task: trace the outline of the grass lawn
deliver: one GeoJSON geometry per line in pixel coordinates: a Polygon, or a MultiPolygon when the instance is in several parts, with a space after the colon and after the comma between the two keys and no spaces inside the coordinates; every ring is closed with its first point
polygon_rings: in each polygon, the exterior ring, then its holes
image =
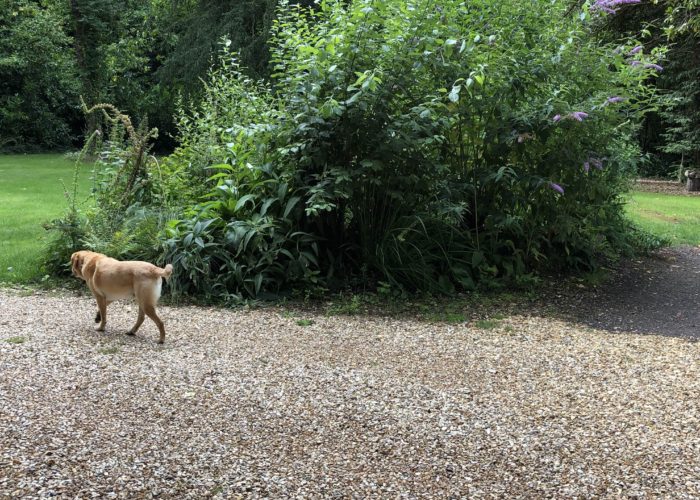
{"type": "Polygon", "coordinates": [[[668,238],[673,245],[687,244],[692,245],[700,245],[700,196],[679,196],[667,194],[643,192],[632,192],[627,207],[627,212],[630,218],[640,226],[654,234],[668,238]]]}
{"type": "MultiPolygon", "coordinates": [[[[42,250],[47,240],[47,233],[41,224],[62,215],[68,207],[61,180],[71,189],[74,163],[63,158],[62,154],[37,154],[35,155],[0,155],[0,282],[19,282],[41,277],[40,260],[42,250]]],[[[87,166],[82,169],[79,179],[79,201],[84,200],[89,192],[90,177],[87,166]]]]}

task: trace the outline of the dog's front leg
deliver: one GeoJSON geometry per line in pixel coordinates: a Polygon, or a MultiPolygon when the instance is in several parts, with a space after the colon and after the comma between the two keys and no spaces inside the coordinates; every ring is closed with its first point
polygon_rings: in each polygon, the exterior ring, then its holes
{"type": "MultiPolygon", "coordinates": [[[[98,309],[96,312],[94,323],[100,323],[101,321],[101,314],[99,308],[98,309]]],[[[107,301],[106,305],[108,306],[108,305],[112,303],[112,301],[107,301]]]]}
{"type": "Polygon", "coordinates": [[[97,302],[98,308],[99,321],[99,325],[96,327],[96,331],[104,331],[106,322],[106,312],[107,302],[106,298],[98,295],[95,296],[97,302]]]}

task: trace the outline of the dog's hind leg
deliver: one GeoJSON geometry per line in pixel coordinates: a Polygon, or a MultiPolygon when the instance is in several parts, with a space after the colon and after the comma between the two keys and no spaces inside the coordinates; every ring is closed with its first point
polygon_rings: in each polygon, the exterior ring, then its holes
{"type": "Polygon", "coordinates": [[[98,295],[95,296],[97,302],[98,308],[98,313],[100,317],[100,324],[96,327],[96,331],[105,331],[107,302],[106,298],[98,295]]]}
{"type": "Polygon", "coordinates": [[[135,334],[140,327],[144,320],[145,316],[143,309],[139,306],[138,318],[134,326],[127,333],[127,335],[135,335],[135,334]]]}
{"type": "Polygon", "coordinates": [[[163,345],[165,337],[165,332],[164,325],[160,318],[157,315],[154,306],[149,304],[144,304],[144,311],[147,316],[152,319],[159,329],[160,335],[158,343],[163,345]]]}

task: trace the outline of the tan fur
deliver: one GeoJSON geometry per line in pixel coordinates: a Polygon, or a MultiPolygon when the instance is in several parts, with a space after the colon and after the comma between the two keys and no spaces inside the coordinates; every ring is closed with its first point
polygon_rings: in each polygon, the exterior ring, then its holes
{"type": "Polygon", "coordinates": [[[98,309],[95,321],[100,323],[96,330],[104,332],[106,320],[106,308],[112,301],[125,298],[135,297],[139,305],[139,310],[137,322],[126,334],[134,335],[143,322],[146,315],[154,321],[160,332],[159,343],[163,344],[165,337],[165,331],[163,323],[157,315],[155,309],[160,294],[163,278],[168,279],[172,273],[172,265],[168,264],[163,269],[147,262],[137,261],[119,261],[99,253],[88,251],[79,251],[72,254],[71,259],[72,273],[86,282],[97,302],[98,309]]]}

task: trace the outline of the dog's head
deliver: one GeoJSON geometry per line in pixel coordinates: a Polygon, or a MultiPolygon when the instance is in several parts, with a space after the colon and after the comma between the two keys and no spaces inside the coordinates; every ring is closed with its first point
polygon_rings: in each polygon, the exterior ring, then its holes
{"type": "Polygon", "coordinates": [[[71,270],[73,275],[79,278],[84,279],[83,273],[83,269],[87,256],[92,252],[84,251],[76,251],[71,256],[71,270]]]}

